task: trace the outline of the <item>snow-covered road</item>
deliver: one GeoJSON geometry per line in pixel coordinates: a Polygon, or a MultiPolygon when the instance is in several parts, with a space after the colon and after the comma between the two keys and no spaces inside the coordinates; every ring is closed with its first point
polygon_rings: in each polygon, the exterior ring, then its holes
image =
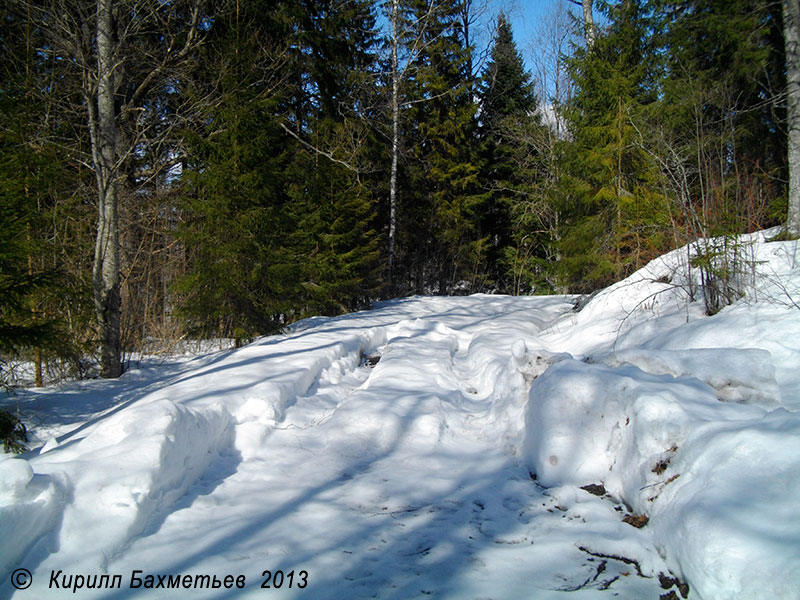
{"type": "Polygon", "coordinates": [[[22,458],[0,457],[0,598],[12,596],[9,574],[29,569],[33,582],[13,598],[311,597],[320,598],[604,598],[656,599],[670,591],[680,597],[684,579],[700,599],[756,598],[794,600],[800,585],[800,526],[796,519],[800,489],[800,310],[776,303],[736,305],[709,319],[670,288],[653,296],[663,277],[650,274],[602,293],[577,314],[571,297],[511,297],[413,298],[386,303],[364,313],[302,321],[287,335],[263,338],[244,348],[131,371],[118,382],[94,382],[23,394],[20,407],[37,416],[42,447],[22,458]],[[81,401],[92,409],[77,418],[81,401]]]}
{"type": "MultiPolygon", "coordinates": [[[[616,585],[634,598],[647,589],[655,599],[658,581],[638,578],[629,564],[592,557],[577,547],[597,544],[591,528],[612,529],[635,539],[637,531],[622,523],[611,502],[595,500],[588,493],[583,500],[605,514],[582,528],[572,521],[586,521],[577,511],[569,514],[531,480],[525,467],[508,452],[520,430],[520,413],[526,392],[522,376],[508,365],[513,331],[520,332],[519,316],[509,318],[508,308],[483,301],[481,319],[493,322],[491,333],[469,331],[477,313],[401,321],[379,337],[387,340],[367,354],[381,359],[374,367],[362,365],[363,348],[355,347],[322,372],[306,393],[293,401],[275,426],[263,429],[252,423],[240,425],[236,450],[214,467],[165,520],[139,538],[108,570],[126,573],[137,567],[147,572],[247,574],[252,596],[259,596],[263,570],[308,575],[308,589],[289,589],[286,582],[277,595],[308,595],[318,598],[476,598],[547,597],[546,590],[603,588],[625,571],[630,575],[616,585]],[[165,549],[185,547],[187,532],[191,532],[193,551],[184,556],[165,556],[165,549]],[[514,422],[500,406],[517,407],[514,422]]],[[[546,322],[555,310],[565,310],[562,301],[549,301],[539,309],[546,322]]],[[[527,334],[534,334],[538,323],[527,321],[527,334]]]]}

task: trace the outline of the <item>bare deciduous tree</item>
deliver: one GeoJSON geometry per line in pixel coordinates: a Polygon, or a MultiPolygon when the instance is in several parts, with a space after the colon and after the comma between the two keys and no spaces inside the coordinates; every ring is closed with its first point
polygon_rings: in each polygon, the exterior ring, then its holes
{"type": "Polygon", "coordinates": [[[179,0],[173,3],[154,0],[52,0],[44,3],[19,0],[29,11],[32,20],[46,33],[49,46],[41,50],[53,55],[54,61],[64,69],[64,77],[73,79],[85,110],[90,149],[86,155],[76,154],[95,174],[98,218],[93,269],[94,304],[101,336],[101,372],[104,377],[118,377],[121,373],[121,320],[119,222],[120,186],[135,184],[137,176],[130,172],[132,163],[145,147],[157,145],[156,136],[162,141],[170,137],[165,114],[158,108],[180,79],[178,73],[197,44],[204,29],[201,25],[201,0],[179,0]]]}

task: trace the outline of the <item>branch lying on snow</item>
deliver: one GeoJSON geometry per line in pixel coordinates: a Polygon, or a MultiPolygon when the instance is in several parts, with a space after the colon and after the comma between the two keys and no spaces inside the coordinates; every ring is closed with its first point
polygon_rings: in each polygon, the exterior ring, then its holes
{"type": "Polygon", "coordinates": [[[634,566],[638,576],[645,578],[649,578],[642,573],[640,565],[638,561],[625,557],[614,555],[594,552],[583,546],[578,546],[579,550],[595,557],[609,559],[619,561],[634,566]]]}

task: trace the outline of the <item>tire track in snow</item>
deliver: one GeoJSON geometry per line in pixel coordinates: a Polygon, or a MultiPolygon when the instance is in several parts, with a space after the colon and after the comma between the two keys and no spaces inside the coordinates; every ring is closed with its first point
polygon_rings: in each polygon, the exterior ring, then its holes
{"type": "MultiPolygon", "coordinates": [[[[134,568],[156,573],[242,573],[253,587],[243,594],[263,598],[258,575],[265,569],[289,571],[302,568],[310,572],[314,598],[507,597],[545,597],[549,591],[584,582],[598,568],[576,547],[578,529],[587,527],[577,516],[564,517],[529,479],[510,452],[518,424],[524,378],[515,368],[510,347],[520,327],[497,322],[485,336],[431,319],[413,319],[352,333],[342,332],[302,333],[232,354],[227,364],[183,382],[192,387],[176,399],[199,411],[220,402],[234,415],[236,462],[212,461],[183,497],[173,502],[166,516],[108,564],[109,572],[126,572],[134,568]],[[381,348],[382,360],[371,371],[359,364],[361,354],[381,348]],[[170,548],[185,549],[178,556],[170,548]]],[[[294,592],[273,590],[276,597],[291,597],[294,592]]],[[[167,597],[150,589],[147,598],[167,597]]]]}

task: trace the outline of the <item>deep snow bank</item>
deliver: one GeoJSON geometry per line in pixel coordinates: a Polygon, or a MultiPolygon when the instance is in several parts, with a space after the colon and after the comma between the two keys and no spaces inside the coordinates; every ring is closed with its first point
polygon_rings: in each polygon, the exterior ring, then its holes
{"type": "Polygon", "coordinates": [[[755,598],[794,599],[800,586],[800,521],[796,519],[797,499],[800,495],[800,415],[780,409],[769,413],[753,406],[719,402],[712,387],[696,379],[647,374],[635,367],[612,367],[566,359],[549,368],[532,386],[526,413],[526,435],[523,447],[524,458],[543,486],[602,484],[613,497],[626,503],[636,515],[647,515],[654,539],[672,570],[682,575],[701,598],[755,598]]]}
{"type": "Polygon", "coordinates": [[[72,446],[46,452],[35,461],[36,472],[63,478],[71,500],[65,505],[57,549],[64,563],[73,565],[87,560],[89,568],[105,568],[107,562],[176,500],[201,476],[212,461],[231,450],[234,440],[231,414],[221,406],[200,412],[164,399],[128,408],[116,414],[85,438],[72,446]],[[93,538],[92,551],[88,553],[85,537],[90,530],[93,538]]]}
{"type": "Polygon", "coordinates": [[[796,600],[800,584],[800,522],[796,517],[800,495],[800,321],[800,264],[796,242],[767,243],[762,233],[741,239],[753,263],[742,299],[711,317],[704,316],[703,304],[690,298],[695,275],[687,267],[690,254],[685,247],[658,259],[630,277],[598,293],[579,313],[566,317],[538,342],[550,349],[564,350],[582,358],[526,350],[525,356],[555,356],[550,367],[532,383],[526,408],[522,458],[543,486],[582,486],[601,483],[612,497],[625,503],[634,514],[649,517],[647,527],[670,569],[690,582],[692,594],[706,600],[750,598],[796,600]]]}
{"type": "Polygon", "coordinates": [[[18,564],[20,559],[39,541],[40,537],[56,526],[60,516],[63,499],[63,490],[53,478],[45,475],[35,475],[28,462],[18,457],[0,461],[0,552],[0,581],[5,581],[10,573],[18,564]]]}
{"type": "MultiPolygon", "coordinates": [[[[710,318],[688,294],[694,282],[684,276],[686,249],[662,257],[634,276],[597,294],[580,312],[571,311],[569,297],[517,298],[478,295],[464,298],[411,298],[382,303],[373,311],[304,321],[286,335],[263,338],[240,350],[202,358],[195,364],[125,388],[107,408],[25,458],[0,461],[0,571],[29,565],[42,594],[52,568],[99,572],[144,564],[174,565],[176,554],[193,557],[180,568],[201,567],[221,572],[264,569],[263,555],[304,557],[330,580],[329,597],[398,593],[389,583],[401,581],[409,597],[422,569],[442,595],[440,555],[458,564],[447,581],[463,587],[449,598],[475,598],[478,580],[487,596],[513,588],[515,597],[605,596],[616,588],[622,597],[647,597],[659,581],[635,577],[670,570],[686,579],[699,599],[791,598],[800,585],[800,529],[796,516],[800,481],[800,318],[796,245],[755,242],[751,253],[761,261],[750,295],[710,318]],[[368,587],[338,575],[372,573],[374,552],[384,557],[368,587]],[[650,518],[642,530],[620,522],[625,503],[629,512],[650,518]],[[578,487],[600,482],[616,501],[592,497],[578,487]],[[518,459],[550,489],[542,491],[530,482],[518,459]],[[381,354],[378,364],[363,365],[363,356],[381,354]],[[614,557],[636,558],[636,569],[614,557]],[[539,588],[529,586],[533,571],[539,588]]],[[[78,392],[69,401],[90,403],[78,392]]],[[[0,579],[0,596],[11,589],[0,579]]]]}

